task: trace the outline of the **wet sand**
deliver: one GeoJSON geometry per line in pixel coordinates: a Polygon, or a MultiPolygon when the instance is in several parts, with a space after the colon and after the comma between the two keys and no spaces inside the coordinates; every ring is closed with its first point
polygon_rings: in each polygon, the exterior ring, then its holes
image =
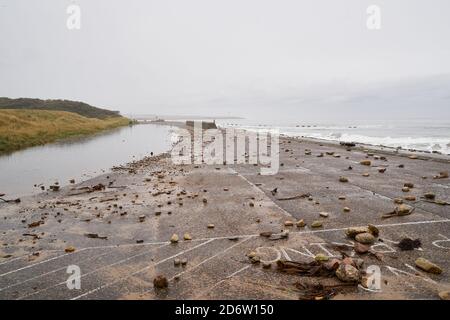
{"type": "MultiPolygon", "coordinates": [[[[340,257],[343,251],[350,256],[364,260],[364,266],[378,265],[382,276],[381,291],[372,292],[358,286],[338,292],[333,299],[439,299],[438,292],[450,289],[450,206],[423,201],[420,197],[429,192],[434,193],[438,201],[450,202],[450,179],[433,179],[439,172],[450,171],[450,160],[444,156],[436,159],[421,154],[414,160],[405,155],[381,150],[367,152],[366,147],[347,148],[338,144],[318,142],[310,139],[281,138],[280,143],[280,170],[276,176],[261,176],[257,166],[249,165],[222,166],[193,165],[175,166],[167,155],[149,158],[129,166],[121,166],[112,172],[60,190],[23,198],[20,204],[0,204],[0,299],[298,299],[301,292],[293,285],[303,277],[278,272],[275,261],[282,259],[309,262],[318,254],[340,257]],[[356,254],[353,249],[354,241],[345,236],[347,227],[375,224],[380,231],[377,241],[371,248],[372,254],[356,254]],[[403,201],[416,209],[412,214],[384,219],[380,216],[395,209],[394,199],[415,196],[415,201],[403,201]],[[78,265],[81,270],[81,290],[69,290],[66,285],[68,265],[78,265]],[[424,272],[414,267],[417,257],[424,257],[444,269],[439,275],[424,272]],[[404,237],[421,240],[421,248],[410,251],[401,251],[396,244],[404,237]],[[288,238],[274,240],[259,236],[261,232],[279,232],[288,229],[288,238]],[[169,281],[169,288],[161,290],[153,287],[155,275],[164,275],[169,281]],[[255,250],[261,258],[261,263],[252,263],[246,254],[255,250]],[[285,226],[285,221],[305,220],[306,227],[285,226]],[[174,266],[174,259],[187,259],[186,266],[174,266]],[[405,182],[415,185],[408,192],[402,191],[405,182]],[[310,224],[318,219],[323,227],[313,229],[310,224]],[[181,239],[176,243],[169,242],[174,233],[181,239]],[[371,160],[371,166],[360,165],[361,160],[371,160]],[[184,233],[189,233],[193,240],[183,240],[184,233]],[[271,261],[272,265],[266,270],[261,264],[271,261]],[[320,217],[319,212],[328,212],[328,217],[320,217]],[[341,176],[347,177],[348,182],[339,182],[341,176]],[[311,197],[294,197],[306,194],[311,197]],[[65,252],[70,247],[76,251],[65,252]]],[[[326,283],[335,279],[313,277],[312,281],[326,283]]]]}

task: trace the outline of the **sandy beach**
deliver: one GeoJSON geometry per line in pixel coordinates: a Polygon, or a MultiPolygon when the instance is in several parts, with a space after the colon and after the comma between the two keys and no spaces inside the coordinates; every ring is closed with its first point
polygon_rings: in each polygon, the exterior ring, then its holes
{"type": "Polygon", "coordinates": [[[450,290],[449,178],[439,174],[450,170],[450,160],[444,156],[417,155],[381,150],[369,150],[364,146],[345,146],[313,140],[281,137],[280,142],[280,171],[274,176],[260,175],[258,165],[174,165],[167,153],[115,168],[109,173],[53,191],[22,198],[20,203],[0,203],[0,299],[292,299],[311,298],[302,287],[314,287],[312,295],[317,298],[350,299],[439,299],[439,293],[450,290]],[[327,260],[349,258],[359,265],[380,267],[381,275],[381,290],[370,290],[361,285],[345,285],[335,277],[314,275],[308,276],[282,271],[279,260],[313,264],[319,257],[327,260]],[[345,235],[349,227],[365,227],[370,224],[379,229],[375,239],[365,250],[356,249],[355,240],[345,235]],[[81,271],[81,290],[69,290],[66,285],[68,265],[78,265],[81,271]],[[417,268],[414,261],[419,258],[425,258],[443,270],[440,274],[431,273],[417,268]],[[382,218],[399,206],[399,200],[414,209],[408,214],[382,218]],[[403,238],[419,239],[421,245],[411,251],[398,245],[403,238]],[[168,280],[167,289],[154,288],[154,280],[160,274],[168,280]]]}

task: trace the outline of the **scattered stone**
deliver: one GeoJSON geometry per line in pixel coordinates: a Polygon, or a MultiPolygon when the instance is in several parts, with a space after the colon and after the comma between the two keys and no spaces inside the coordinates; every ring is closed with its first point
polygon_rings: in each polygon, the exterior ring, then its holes
{"type": "Polygon", "coordinates": [[[318,221],[313,221],[311,225],[312,228],[319,228],[323,226],[322,222],[317,220],[318,221]]]}
{"type": "Polygon", "coordinates": [[[407,201],[416,201],[416,197],[414,196],[406,196],[404,199],[407,201]]]}
{"type": "Polygon", "coordinates": [[[170,237],[170,242],[173,243],[178,243],[179,239],[179,238],[177,234],[173,234],[171,238],[170,237]]]}
{"type": "Polygon", "coordinates": [[[395,198],[394,201],[395,204],[403,204],[403,199],[399,198],[395,198]]]}
{"type": "Polygon", "coordinates": [[[138,217],[139,221],[140,223],[141,221],[141,223],[145,221],[146,217],[145,215],[142,215],[138,217]]]}
{"type": "Polygon", "coordinates": [[[360,233],[355,236],[355,240],[363,244],[373,244],[375,240],[375,237],[370,233],[366,232],[364,233],[360,233]]]}
{"type": "Polygon", "coordinates": [[[344,207],[343,210],[345,212],[349,212],[352,210],[348,207],[344,207]]]}
{"type": "Polygon", "coordinates": [[[346,177],[341,176],[339,179],[340,182],[345,183],[349,181],[350,180],[346,177]]]}
{"type": "Polygon", "coordinates": [[[135,241],[137,242],[135,243],[140,244],[144,243],[144,240],[140,239],[138,240],[135,241]]]}
{"type": "Polygon", "coordinates": [[[362,176],[364,177],[368,177],[371,175],[368,173],[363,173],[362,176]]]}
{"type": "Polygon", "coordinates": [[[251,262],[252,263],[258,263],[260,262],[260,258],[258,254],[255,252],[253,251],[247,254],[247,255],[251,262]]]}
{"type": "Polygon", "coordinates": [[[186,266],[188,262],[186,258],[182,258],[184,259],[181,259],[181,264],[182,266],[186,266]]]}
{"type": "Polygon", "coordinates": [[[291,221],[285,221],[284,224],[286,226],[293,226],[293,222],[291,221]]]}
{"type": "Polygon", "coordinates": [[[192,240],[192,238],[190,234],[189,233],[185,233],[183,238],[187,241],[192,240]]]}
{"type": "Polygon", "coordinates": [[[405,238],[401,239],[397,246],[403,251],[410,251],[420,247],[421,246],[421,242],[420,239],[417,239],[413,240],[409,238],[405,238]]]}
{"type": "Polygon", "coordinates": [[[303,219],[301,219],[297,221],[296,224],[297,227],[302,228],[306,226],[306,224],[303,219]]]}
{"type": "Polygon", "coordinates": [[[344,196],[340,196],[339,195],[338,200],[346,200],[346,197],[344,196]]]}
{"type": "Polygon", "coordinates": [[[421,269],[429,273],[437,274],[441,274],[442,273],[442,269],[440,267],[424,258],[418,258],[415,262],[416,266],[421,269]]]}
{"type": "Polygon", "coordinates": [[[450,291],[441,291],[443,292],[439,292],[439,296],[441,299],[442,300],[450,300],[450,291]]]}
{"type": "Polygon", "coordinates": [[[364,254],[368,252],[370,248],[368,245],[359,242],[355,242],[354,245],[354,249],[356,253],[360,254],[364,254]]]}
{"type": "Polygon", "coordinates": [[[66,247],[65,250],[66,253],[72,253],[76,251],[76,248],[72,246],[68,246],[70,247],[66,247]]]}
{"type": "Polygon", "coordinates": [[[107,236],[99,236],[98,234],[94,233],[86,233],[85,236],[92,239],[99,239],[106,240],[108,239],[107,236]]]}
{"type": "Polygon", "coordinates": [[[75,184],[75,179],[72,179],[70,180],[69,181],[70,184],[75,184]]]}
{"type": "Polygon", "coordinates": [[[359,163],[362,165],[369,166],[371,166],[371,161],[369,160],[363,160],[359,163]]]}
{"type": "Polygon", "coordinates": [[[336,275],[338,279],[344,282],[358,282],[360,277],[360,272],[353,266],[349,264],[346,264],[342,263],[338,268],[336,271],[336,275]]]}
{"type": "Polygon", "coordinates": [[[375,225],[369,224],[368,227],[369,233],[370,233],[376,237],[379,235],[379,230],[375,225]]]}
{"type": "Polygon", "coordinates": [[[449,178],[449,174],[448,171],[443,171],[445,172],[440,172],[439,175],[434,176],[433,178],[436,179],[442,179],[449,178]]]}
{"type": "Polygon", "coordinates": [[[323,254],[320,253],[315,256],[315,260],[319,262],[324,262],[329,260],[329,257],[323,254]]]}
{"type": "Polygon", "coordinates": [[[207,199],[206,198],[202,198],[204,199],[202,200],[205,205],[207,203],[207,199]]]}
{"type": "Polygon", "coordinates": [[[175,258],[177,259],[174,259],[174,266],[179,266],[181,264],[181,260],[179,258],[175,258]]]}
{"type": "Polygon", "coordinates": [[[155,278],[154,277],[153,283],[155,288],[159,289],[163,289],[168,287],[168,282],[167,278],[161,275],[160,275],[155,278]]]}
{"type": "Polygon", "coordinates": [[[363,233],[368,233],[370,232],[368,227],[351,227],[347,229],[345,233],[346,233],[347,236],[351,238],[355,238],[356,235],[363,233]]]}
{"type": "Polygon", "coordinates": [[[386,172],[386,168],[379,168],[378,171],[380,173],[385,173],[386,172]]]}
{"type": "Polygon", "coordinates": [[[406,183],[405,182],[404,187],[406,187],[410,189],[414,188],[414,184],[412,183],[406,183]]]}
{"type": "Polygon", "coordinates": [[[327,218],[329,215],[329,213],[325,212],[321,212],[318,214],[322,217],[323,217],[327,218]]]}
{"type": "Polygon", "coordinates": [[[429,192],[424,194],[424,198],[430,200],[435,200],[436,196],[434,193],[429,192]]]}
{"type": "Polygon", "coordinates": [[[409,192],[410,190],[410,188],[408,187],[403,187],[402,190],[404,192],[409,192]]]}
{"type": "Polygon", "coordinates": [[[405,167],[404,164],[401,164],[397,166],[400,168],[404,168],[405,167]]]}
{"type": "Polygon", "coordinates": [[[263,262],[262,265],[263,268],[266,269],[270,269],[272,266],[273,265],[269,262],[263,262]]]}
{"type": "Polygon", "coordinates": [[[415,160],[416,159],[417,159],[419,158],[415,155],[411,155],[407,158],[415,160]]]}
{"type": "Polygon", "coordinates": [[[215,226],[214,224],[208,224],[207,227],[208,229],[212,229],[216,227],[215,226]]]}

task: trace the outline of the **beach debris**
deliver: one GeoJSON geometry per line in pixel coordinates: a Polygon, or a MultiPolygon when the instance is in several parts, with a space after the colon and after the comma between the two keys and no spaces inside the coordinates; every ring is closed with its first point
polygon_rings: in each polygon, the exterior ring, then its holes
{"type": "Polygon", "coordinates": [[[168,282],[167,278],[161,275],[158,275],[158,276],[154,278],[153,283],[155,288],[159,289],[163,289],[168,287],[168,282]]]}
{"type": "Polygon", "coordinates": [[[293,200],[307,198],[309,198],[313,196],[309,193],[305,193],[306,194],[295,195],[295,196],[280,198],[278,198],[276,199],[280,201],[293,200]]]}
{"type": "Polygon", "coordinates": [[[99,236],[98,234],[94,233],[86,233],[85,236],[92,239],[99,239],[106,240],[109,238],[106,236],[99,236]]]}
{"type": "Polygon", "coordinates": [[[21,201],[21,199],[20,198],[9,200],[5,200],[7,199],[0,198],[0,200],[6,203],[20,203],[21,201]]]}
{"type": "Polygon", "coordinates": [[[268,238],[270,240],[277,240],[284,239],[288,238],[289,234],[289,231],[287,230],[285,230],[279,233],[275,233],[271,234],[268,238]]]}
{"type": "Polygon", "coordinates": [[[349,181],[350,180],[346,177],[342,176],[339,178],[339,182],[345,183],[349,181]]]}
{"type": "Polygon", "coordinates": [[[313,221],[311,225],[312,228],[319,228],[323,226],[321,225],[323,225],[321,221],[317,220],[315,221],[313,221]]]}
{"type": "Polygon", "coordinates": [[[396,245],[403,251],[410,251],[420,247],[421,246],[421,242],[420,239],[415,239],[415,240],[408,238],[404,238],[400,240],[400,242],[396,245]]]}
{"type": "Polygon", "coordinates": [[[185,233],[183,237],[185,241],[186,240],[187,241],[192,240],[192,238],[190,234],[189,233],[185,233]]]}
{"type": "Polygon", "coordinates": [[[388,218],[396,216],[404,216],[412,214],[414,212],[415,208],[411,206],[404,204],[402,204],[397,207],[392,212],[382,215],[382,218],[388,218]]]}
{"type": "Polygon", "coordinates": [[[327,218],[329,215],[329,213],[325,212],[321,212],[318,214],[322,217],[327,218]]]}
{"type": "Polygon", "coordinates": [[[360,278],[360,274],[359,270],[350,264],[347,264],[341,263],[336,271],[336,275],[338,279],[344,282],[359,282],[360,278]]]}
{"type": "Polygon", "coordinates": [[[72,253],[76,251],[76,248],[72,246],[69,246],[65,248],[65,252],[68,253],[72,253]]]}
{"type": "Polygon", "coordinates": [[[365,233],[360,233],[355,236],[355,240],[360,243],[365,244],[373,244],[375,240],[375,238],[372,234],[368,232],[363,232],[365,233]]]}
{"type": "Polygon", "coordinates": [[[424,258],[420,257],[421,258],[416,259],[415,263],[418,268],[429,273],[437,274],[441,274],[442,273],[442,269],[437,265],[424,258]]]}
{"type": "Polygon", "coordinates": [[[179,238],[177,234],[173,234],[171,238],[170,237],[170,242],[173,243],[178,243],[179,239],[179,238]]]}
{"type": "Polygon", "coordinates": [[[359,242],[355,242],[354,245],[354,251],[359,254],[363,254],[368,252],[370,248],[368,245],[359,242]]]}
{"type": "Polygon", "coordinates": [[[436,196],[434,193],[428,192],[424,194],[423,198],[430,200],[435,200],[436,196]]]}
{"type": "Polygon", "coordinates": [[[364,160],[360,161],[360,164],[363,165],[367,166],[371,166],[371,161],[369,160],[364,160]]]}
{"type": "Polygon", "coordinates": [[[284,224],[284,226],[293,226],[294,223],[291,221],[285,221],[284,224]]]}
{"type": "Polygon", "coordinates": [[[441,172],[437,175],[432,178],[434,179],[442,179],[449,178],[449,173],[448,171],[444,171],[442,172],[441,172]]]}
{"type": "Polygon", "coordinates": [[[303,219],[301,219],[297,221],[296,224],[297,227],[302,228],[306,226],[306,224],[303,219]]]}
{"type": "Polygon", "coordinates": [[[321,253],[317,254],[314,258],[315,260],[319,262],[328,261],[329,259],[329,257],[321,253]]]}
{"type": "Polygon", "coordinates": [[[250,259],[251,263],[256,264],[254,263],[259,263],[261,259],[260,260],[260,256],[254,251],[252,251],[248,253],[247,256],[250,259]]]}

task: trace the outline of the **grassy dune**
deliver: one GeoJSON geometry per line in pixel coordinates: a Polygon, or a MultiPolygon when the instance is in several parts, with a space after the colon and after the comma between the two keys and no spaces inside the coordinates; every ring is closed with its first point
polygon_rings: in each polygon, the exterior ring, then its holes
{"type": "Polygon", "coordinates": [[[24,148],[43,144],[70,137],[97,133],[103,130],[110,129],[130,124],[130,120],[120,116],[110,117],[102,119],[92,118],[88,118],[71,112],[59,111],[35,110],[11,110],[5,109],[0,111],[0,153],[5,153],[24,148]]]}

